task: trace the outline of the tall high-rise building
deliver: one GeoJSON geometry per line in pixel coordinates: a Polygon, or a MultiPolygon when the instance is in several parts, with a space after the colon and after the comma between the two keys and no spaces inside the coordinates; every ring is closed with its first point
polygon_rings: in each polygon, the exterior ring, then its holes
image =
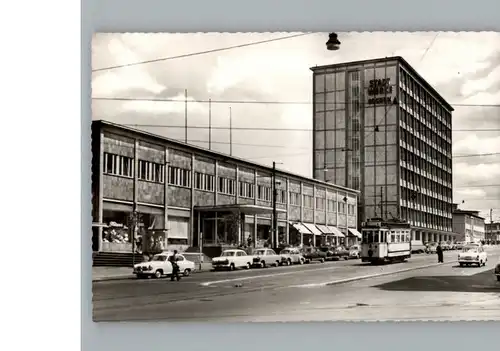
{"type": "Polygon", "coordinates": [[[313,153],[313,173],[315,178],[362,191],[359,200],[358,217],[360,221],[375,217],[406,219],[412,226],[412,236],[414,240],[433,241],[452,240],[452,106],[401,57],[390,57],[377,59],[313,67],[313,153]]]}

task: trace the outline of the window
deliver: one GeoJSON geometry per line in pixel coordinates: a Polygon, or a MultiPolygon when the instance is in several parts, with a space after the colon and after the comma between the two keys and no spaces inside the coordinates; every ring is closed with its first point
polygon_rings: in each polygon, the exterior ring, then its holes
{"type": "Polygon", "coordinates": [[[128,157],[109,153],[104,153],[104,169],[102,173],[115,175],[132,178],[134,173],[133,170],[133,158],[128,157]]]}
{"type": "Polygon", "coordinates": [[[249,198],[254,198],[254,184],[249,183],[245,182],[240,182],[239,185],[239,195],[240,197],[249,198]]]}
{"type": "Polygon", "coordinates": [[[338,202],[338,212],[341,214],[345,214],[346,212],[346,204],[341,202],[338,202]]]}
{"type": "Polygon", "coordinates": [[[212,175],[202,173],[198,172],[195,172],[195,188],[198,189],[208,191],[213,191],[214,189],[214,176],[212,175]]]}
{"type": "Polygon", "coordinates": [[[313,202],[314,198],[312,196],[308,195],[304,195],[304,203],[303,207],[306,208],[313,208],[313,202]]]}
{"type": "Polygon", "coordinates": [[[325,199],[323,198],[316,198],[316,209],[319,210],[325,210],[325,199]]]}
{"type": "Polygon", "coordinates": [[[218,192],[224,194],[231,195],[235,195],[236,191],[236,182],[234,179],[230,179],[222,177],[218,177],[218,192]]]}
{"type": "Polygon", "coordinates": [[[176,186],[190,187],[191,185],[191,171],[189,170],[176,167],[169,166],[169,184],[176,186]]]}
{"type": "Polygon", "coordinates": [[[300,193],[290,192],[290,205],[299,206],[301,205],[300,200],[300,193]]]}
{"type": "Polygon", "coordinates": [[[328,200],[328,212],[336,212],[336,205],[335,200],[328,200]]]}
{"type": "Polygon", "coordinates": [[[279,203],[286,204],[287,202],[286,191],[284,190],[277,190],[277,198],[276,202],[279,203]]]}
{"type": "Polygon", "coordinates": [[[266,201],[272,201],[272,189],[269,187],[261,185],[258,185],[257,189],[258,195],[258,199],[266,201]]]}
{"type": "Polygon", "coordinates": [[[354,215],[355,213],[355,206],[351,204],[349,204],[348,207],[348,215],[354,215]]]}
{"type": "Polygon", "coordinates": [[[165,176],[164,173],[165,165],[148,161],[140,160],[138,162],[138,179],[154,182],[160,183],[164,183],[165,176]]]}

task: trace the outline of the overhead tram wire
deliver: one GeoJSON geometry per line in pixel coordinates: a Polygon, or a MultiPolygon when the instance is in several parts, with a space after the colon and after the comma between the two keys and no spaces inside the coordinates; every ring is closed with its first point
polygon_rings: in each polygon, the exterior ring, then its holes
{"type": "MultiPolygon", "coordinates": [[[[222,126],[218,127],[211,126],[211,129],[228,130],[230,129],[235,130],[260,131],[281,131],[279,132],[288,131],[311,132],[315,129],[309,128],[281,128],[259,127],[233,127],[231,128],[222,126]]],[[[157,128],[185,128],[185,126],[178,125],[156,124],[140,124],[135,123],[131,124],[122,124],[130,127],[157,128]]],[[[500,131],[500,128],[487,128],[485,129],[455,129],[451,131],[455,132],[457,131],[464,132],[476,132],[474,131],[493,132],[500,131]]],[[[208,126],[191,125],[187,128],[198,129],[209,129],[208,126]]],[[[365,129],[370,129],[375,128],[375,126],[365,126],[365,129]]],[[[419,130],[418,128],[414,128],[414,130],[419,130]]]]}
{"type": "MultiPolygon", "coordinates": [[[[219,104],[261,104],[274,105],[272,104],[280,105],[284,104],[285,105],[311,105],[313,101],[276,101],[270,100],[266,101],[264,100],[260,101],[252,100],[225,100],[203,99],[191,100],[187,103],[210,103],[208,102],[219,104]]],[[[185,99],[171,98],[143,98],[121,97],[92,97],[92,100],[105,101],[128,101],[151,102],[162,102],[185,103],[185,99]]],[[[500,107],[500,104],[476,104],[454,103],[449,104],[453,107],[500,107]]],[[[348,104],[345,102],[336,102],[336,104],[348,104]]]]}
{"type": "Polygon", "coordinates": [[[226,47],[208,50],[196,52],[180,55],[160,58],[156,59],[148,60],[120,65],[111,66],[92,70],[92,73],[122,68],[153,63],[189,57],[230,50],[240,48],[263,44],[278,41],[285,40],[308,35],[315,34],[312,32],[306,32],[308,33],[303,33],[270,39],[259,41],[242,44],[226,47]]]}

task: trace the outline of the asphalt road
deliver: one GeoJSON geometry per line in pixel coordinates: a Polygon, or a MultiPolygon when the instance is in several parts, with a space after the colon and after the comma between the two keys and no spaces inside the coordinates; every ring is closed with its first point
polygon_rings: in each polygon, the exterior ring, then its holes
{"type": "Polygon", "coordinates": [[[297,266],[225,272],[210,272],[195,274],[174,283],[167,279],[153,280],[129,280],[93,282],[94,321],[155,320],[179,321],[244,322],[362,320],[500,320],[500,285],[492,273],[493,265],[498,261],[500,249],[489,249],[489,264],[485,267],[460,268],[456,262],[457,252],[445,252],[445,264],[437,265],[437,255],[414,255],[408,262],[388,265],[374,266],[355,260],[297,266]],[[402,271],[428,265],[434,265],[420,270],[402,271]],[[378,274],[389,274],[381,277],[373,277],[378,274]],[[366,279],[354,280],[362,277],[366,279]]]}

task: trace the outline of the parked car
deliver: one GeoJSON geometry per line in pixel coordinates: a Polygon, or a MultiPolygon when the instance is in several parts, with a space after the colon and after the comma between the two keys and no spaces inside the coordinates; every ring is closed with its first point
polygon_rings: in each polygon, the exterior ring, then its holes
{"type": "MultiPolygon", "coordinates": [[[[173,269],[172,264],[169,260],[173,253],[169,251],[154,255],[150,261],[146,262],[139,263],[134,265],[133,270],[133,274],[135,274],[137,278],[142,278],[149,277],[160,278],[163,276],[167,276],[172,274],[173,269]]],[[[186,259],[182,254],[176,254],[176,261],[179,266],[180,272],[185,276],[189,276],[190,273],[195,270],[195,263],[186,259]]]]}
{"type": "Polygon", "coordinates": [[[257,249],[252,256],[252,267],[259,267],[264,268],[268,266],[278,266],[281,262],[282,259],[280,255],[276,254],[274,250],[266,248],[261,249],[257,249]]]}
{"type": "Polygon", "coordinates": [[[468,244],[470,245],[466,245],[458,255],[458,261],[461,267],[465,266],[470,266],[474,264],[478,266],[478,267],[485,266],[487,261],[487,254],[483,247],[479,245],[474,245],[468,244]]]}
{"type": "Polygon", "coordinates": [[[296,264],[303,264],[305,263],[305,259],[304,257],[298,248],[293,248],[289,247],[291,248],[285,248],[280,251],[281,260],[281,264],[287,265],[296,264]]]}
{"type": "Polygon", "coordinates": [[[234,270],[240,268],[244,268],[249,269],[251,266],[253,257],[249,255],[244,251],[240,249],[229,249],[222,252],[221,256],[212,258],[212,266],[214,270],[225,269],[234,270]]]}
{"type": "Polygon", "coordinates": [[[464,246],[464,243],[462,242],[456,242],[455,245],[455,249],[458,250],[462,250],[464,246]]]}
{"type": "Polygon", "coordinates": [[[305,263],[310,263],[313,261],[318,261],[322,263],[326,260],[327,256],[327,252],[322,251],[319,249],[315,247],[307,247],[302,250],[302,254],[305,259],[305,263]]]}
{"type": "Polygon", "coordinates": [[[446,242],[441,242],[440,244],[443,251],[447,251],[451,249],[449,244],[446,242]]]}
{"type": "Polygon", "coordinates": [[[353,259],[359,259],[361,254],[361,249],[360,245],[353,245],[349,247],[349,253],[348,258],[353,259]]]}
{"type": "Polygon", "coordinates": [[[497,279],[497,281],[500,281],[500,260],[499,260],[495,267],[494,273],[497,279]]]}
{"type": "Polygon", "coordinates": [[[435,243],[428,243],[426,246],[425,252],[428,254],[432,254],[437,252],[437,244],[435,243]]]}
{"type": "Polygon", "coordinates": [[[411,243],[411,253],[423,253],[426,251],[426,247],[421,240],[412,240],[411,243]]]}

